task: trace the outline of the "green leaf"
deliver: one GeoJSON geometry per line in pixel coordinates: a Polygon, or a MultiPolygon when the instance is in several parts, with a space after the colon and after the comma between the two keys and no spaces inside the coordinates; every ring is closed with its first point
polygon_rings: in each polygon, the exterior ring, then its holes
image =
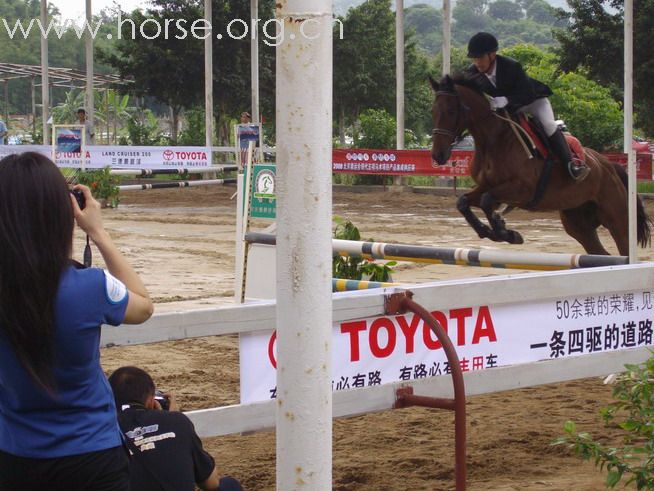
{"type": "Polygon", "coordinates": [[[612,488],[620,481],[621,477],[621,473],[617,471],[610,471],[607,476],[606,482],[606,486],[610,488],[612,488]]]}
{"type": "Polygon", "coordinates": [[[572,421],[569,420],[565,422],[564,427],[564,431],[569,434],[577,433],[576,432],[576,424],[572,421]]]}

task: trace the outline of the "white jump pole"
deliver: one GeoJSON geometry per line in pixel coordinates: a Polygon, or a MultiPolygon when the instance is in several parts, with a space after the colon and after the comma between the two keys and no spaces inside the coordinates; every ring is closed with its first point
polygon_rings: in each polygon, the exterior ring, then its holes
{"type": "Polygon", "coordinates": [[[331,149],[332,115],[332,0],[279,0],[276,14],[283,41],[277,48],[276,78],[277,182],[278,191],[277,226],[278,245],[276,257],[277,279],[277,306],[276,475],[276,488],[280,491],[302,490],[327,491],[332,490],[332,446],[331,336],[332,325],[331,284],[331,149]]]}

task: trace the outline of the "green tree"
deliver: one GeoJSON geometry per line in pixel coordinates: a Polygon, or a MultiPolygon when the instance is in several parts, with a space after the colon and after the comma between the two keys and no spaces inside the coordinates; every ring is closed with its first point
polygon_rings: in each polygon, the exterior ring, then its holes
{"type": "MultiPolygon", "coordinates": [[[[137,95],[150,95],[171,107],[173,119],[173,142],[177,139],[176,131],[180,114],[183,109],[189,109],[203,102],[204,86],[204,41],[198,38],[208,34],[201,30],[194,36],[190,30],[193,22],[203,17],[202,3],[179,0],[151,0],[152,7],[144,13],[133,12],[131,18],[137,26],[149,19],[144,28],[145,34],[149,39],[139,37],[125,36],[118,42],[113,53],[104,52],[104,57],[110,64],[118,69],[122,77],[132,79],[134,83],[129,90],[137,95]],[[161,35],[154,37],[159,26],[169,25],[176,26],[178,21],[186,21],[187,36],[183,35],[176,27],[168,37],[161,35]]],[[[245,22],[250,16],[248,2],[230,2],[226,0],[213,0],[212,10],[213,70],[214,110],[220,142],[227,142],[231,133],[229,125],[235,115],[246,109],[250,109],[250,25],[246,31],[242,23],[230,21],[241,19],[245,22]]],[[[260,38],[269,42],[261,42],[260,57],[260,76],[262,114],[274,114],[274,48],[270,42],[270,32],[267,38],[260,33],[260,38]]],[[[260,4],[260,17],[259,30],[263,29],[264,22],[272,17],[273,0],[263,0],[260,4]]]]}
{"type": "Polygon", "coordinates": [[[558,68],[559,60],[556,54],[544,51],[532,45],[519,45],[502,51],[506,55],[516,59],[522,63],[529,75],[549,85],[554,93],[550,98],[556,117],[565,121],[568,127],[580,140],[582,144],[600,151],[620,136],[622,125],[622,113],[619,106],[611,97],[610,91],[577,72],[563,73],[558,68]]]}
{"type": "MultiPolygon", "coordinates": [[[[358,115],[365,109],[383,109],[391,114],[395,113],[395,15],[391,9],[391,0],[368,0],[358,7],[350,9],[346,18],[342,19],[345,36],[343,40],[334,39],[334,107],[342,134],[347,123],[352,124],[358,119],[358,115]]],[[[424,109],[429,102],[429,96],[425,86],[428,62],[418,51],[414,35],[408,33],[405,38],[405,99],[407,124],[419,128],[427,124],[424,115],[424,109]]]]}
{"type": "Polygon", "coordinates": [[[524,13],[521,7],[516,3],[509,0],[496,0],[488,5],[488,14],[491,18],[499,20],[519,20],[524,18],[524,13]]]}
{"type": "Polygon", "coordinates": [[[145,109],[132,112],[127,119],[127,138],[123,136],[120,141],[120,145],[133,145],[154,146],[161,145],[166,143],[166,139],[160,130],[156,116],[149,109],[145,109]]]}
{"type": "Polygon", "coordinates": [[[185,112],[186,123],[186,127],[182,132],[179,139],[179,144],[184,145],[191,146],[195,145],[202,146],[205,144],[205,113],[204,108],[197,107],[185,112]]]}
{"type": "MultiPolygon", "coordinates": [[[[410,50],[406,55],[405,62],[406,66],[405,73],[405,79],[409,82],[405,84],[405,127],[414,133],[420,141],[422,136],[430,132],[432,127],[431,114],[425,109],[430,107],[433,99],[433,93],[430,86],[427,82],[430,71],[429,59],[424,55],[416,50],[410,50]]],[[[410,143],[408,138],[405,135],[405,146],[409,147],[410,143]]]]}
{"type": "Polygon", "coordinates": [[[492,31],[492,18],[487,14],[488,0],[458,0],[452,11],[452,17],[454,21],[453,37],[454,41],[460,45],[464,45],[472,35],[479,31],[492,31]]]}
{"type": "Polygon", "coordinates": [[[384,110],[373,109],[369,109],[360,114],[361,134],[355,145],[360,148],[380,149],[389,148],[395,148],[396,132],[396,120],[384,110]]]}
{"type": "Polygon", "coordinates": [[[345,35],[343,40],[334,40],[334,105],[343,125],[346,117],[353,121],[364,108],[384,108],[389,109],[394,106],[395,97],[392,89],[395,85],[395,18],[391,8],[390,0],[368,0],[358,7],[350,9],[346,18],[341,19],[345,35]]]}
{"type": "Polygon", "coordinates": [[[173,124],[172,141],[176,142],[179,115],[182,109],[200,101],[204,88],[202,41],[189,35],[182,39],[161,35],[161,26],[166,25],[166,21],[184,20],[189,27],[197,18],[202,18],[202,12],[196,3],[188,3],[177,0],[153,0],[153,7],[144,12],[136,10],[129,16],[123,15],[139,27],[144,37],[139,36],[139,30],[128,23],[123,24],[122,32],[113,52],[100,51],[100,58],[117,69],[122,78],[133,80],[128,91],[138,96],[151,95],[171,108],[173,124]]]}
{"type": "Polygon", "coordinates": [[[552,87],[554,94],[551,98],[552,103],[558,117],[564,120],[569,128],[581,141],[583,145],[601,151],[621,137],[623,126],[623,115],[619,104],[612,98],[609,90],[577,73],[573,72],[559,75],[552,87]]]}
{"type": "Polygon", "coordinates": [[[555,14],[555,10],[544,0],[533,0],[526,10],[526,14],[527,18],[539,23],[551,25],[557,23],[557,18],[555,14]]]}
{"type": "MultiPolygon", "coordinates": [[[[231,31],[237,36],[244,35],[243,39],[235,39],[223,32],[220,40],[214,35],[213,49],[214,53],[214,109],[217,122],[217,133],[220,142],[227,143],[232,134],[231,121],[244,110],[251,110],[250,75],[250,30],[246,33],[243,28],[237,24],[231,31]]],[[[259,0],[259,16],[261,20],[258,24],[260,41],[259,64],[259,77],[261,104],[261,115],[268,120],[273,120],[275,111],[275,43],[271,38],[274,34],[274,23],[268,26],[267,31],[263,31],[264,23],[274,17],[274,0],[259,0]]],[[[213,0],[213,26],[223,26],[224,30],[233,19],[250,20],[250,6],[248,1],[213,0]]]]}
{"type": "Polygon", "coordinates": [[[52,115],[54,123],[59,124],[74,124],[77,120],[77,111],[79,108],[84,106],[84,91],[80,90],[72,90],[68,92],[67,91],[65,99],[56,106],[52,108],[52,115]]]}
{"type": "MultiPolygon", "coordinates": [[[[554,35],[560,44],[559,52],[562,69],[569,71],[579,68],[585,71],[592,80],[610,88],[614,96],[618,100],[622,98],[623,82],[623,2],[615,0],[605,2],[598,0],[569,0],[570,12],[559,10],[557,15],[570,23],[554,35]]],[[[650,83],[654,75],[654,53],[645,47],[650,45],[651,32],[654,28],[654,0],[643,0],[634,3],[633,43],[635,47],[634,54],[634,96],[635,118],[637,125],[649,134],[654,134],[654,84],[650,83]]]]}
{"type": "MultiPolygon", "coordinates": [[[[0,5],[0,19],[7,23],[8,31],[3,24],[0,33],[0,62],[40,66],[40,30],[36,22],[40,17],[40,0],[4,0],[0,5]],[[16,23],[21,22],[24,33],[16,23]],[[32,28],[28,28],[32,21],[32,28]]],[[[48,3],[49,22],[52,26],[48,39],[49,51],[49,63],[51,67],[61,67],[85,70],[85,61],[84,38],[78,36],[71,22],[62,20],[56,7],[48,3]]],[[[10,112],[17,112],[27,114],[31,112],[31,91],[29,78],[14,79],[9,82],[9,100],[10,112]]],[[[95,46],[109,43],[105,35],[115,32],[115,22],[108,22],[107,12],[103,11],[100,16],[94,17],[91,25],[96,26],[98,22],[103,21],[95,41],[95,46]]],[[[67,95],[72,87],[53,87],[51,103],[54,108],[60,102],[65,104],[67,95]]],[[[106,73],[110,68],[96,60],[95,69],[96,73],[106,73]]],[[[38,104],[40,97],[40,91],[37,86],[36,95],[38,104]]],[[[81,33],[81,25],[78,21],[75,25],[81,33]]]]}
{"type": "Polygon", "coordinates": [[[540,15],[538,2],[543,2],[539,7],[547,6],[544,0],[525,0],[513,2],[509,0],[497,0],[491,3],[486,0],[460,0],[453,9],[453,17],[455,24],[453,32],[456,43],[463,46],[473,34],[479,31],[486,31],[494,33],[500,42],[500,48],[526,43],[532,43],[541,46],[548,46],[554,43],[551,31],[555,20],[550,16],[540,15]],[[528,9],[532,9],[530,14],[528,9]]]}
{"type": "Polygon", "coordinates": [[[119,131],[127,120],[133,110],[129,105],[129,94],[121,94],[115,90],[106,90],[100,106],[99,104],[98,118],[97,124],[103,121],[106,123],[107,131],[107,140],[111,134],[111,140],[115,145],[119,137],[119,131]]]}
{"type": "Polygon", "coordinates": [[[418,4],[405,9],[405,30],[408,32],[412,31],[415,35],[416,46],[421,50],[430,55],[434,55],[441,51],[442,45],[442,12],[434,7],[424,4],[418,4]]]}

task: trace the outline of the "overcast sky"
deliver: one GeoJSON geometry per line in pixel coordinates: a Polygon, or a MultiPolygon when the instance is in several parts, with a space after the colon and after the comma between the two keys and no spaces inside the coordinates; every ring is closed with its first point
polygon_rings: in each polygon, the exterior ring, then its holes
{"type": "MultiPolygon", "coordinates": [[[[49,2],[57,7],[61,11],[63,19],[72,19],[77,20],[85,16],[86,0],[49,0],[49,2]]],[[[93,15],[99,14],[102,9],[111,8],[113,4],[118,4],[123,11],[129,12],[138,7],[147,7],[148,3],[147,0],[92,0],[93,15]]]]}

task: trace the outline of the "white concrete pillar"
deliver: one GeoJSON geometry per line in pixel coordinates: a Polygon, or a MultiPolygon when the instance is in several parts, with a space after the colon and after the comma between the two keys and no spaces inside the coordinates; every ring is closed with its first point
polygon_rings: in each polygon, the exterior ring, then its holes
{"type": "MultiPolygon", "coordinates": [[[[45,36],[41,36],[41,70],[42,118],[43,144],[46,145],[50,144],[50,133],[47,122],[50,115],[49,77],[48,74],[49,67],[48,58],[48,41],[45,36]]],[[[41,0],[40,7],[40,18],[42,26],[47,26],[48,18],[47,12],[48,6],[47,0],[41,0]]]]}
{"type": "Polygon", "coordinates": [[[635,153],[632,148],[633,134],[633,0],[625,0],[624,13],[624,100],[623,104],[624,110],[624,151],[628,157],[628,185],[629,259],[630,263],[637,263],[637,218],[636,212],[637,186],[635,153]]]}
{"type": "MultiPolygon", "coordinates": [[[[95,126],[94,115],[94,60],[93,47],[94,41],[90,31],[92,20],[92,0],[86,0],[86,15],[87,29],[85,33],[85,46],[86,68],[86,81],[85,108],[88,120],[95,126]]],[[[86,145],[90,145],[92,143],[87,140],[86,145]]]]}
{"type": "MultiPolygon", "coordinates": [[[[211,152],[214,122],[213,111],[213,53],[212,44],[214,35],[212,30],[212,34],[204,40],[204,59],[205,65],[204,69],[205,81],[205,145],[209,148],[211,165],[213,165],[213,152],[211,152]]],[[[212,0],[204,0],[204,18],[207,25],[212,25],[212,0]]]]}
{"type": "Polygon", "coordinates": [[[276,14],[284,41],[277,49],[276,78],[277,178],[277,330],[277,435],[277,491],[328,491],[332,489],[332,447],[331,338],[332,324],[331,295],[331,219],[332,51],[332,0],[279,0],[276,14]]]}
{"type": "Polygon", "coordinates": [[[260,103],[259,80],[259,61],[258,12],[258,0],[250,0],[251,4],[251,21],[250,25],[252,30],[251,35],[251,115],[253,123],[260,123],[260,103]]]}
{"type": "Polygon", "coordinates": [[[443,0],[442,12],[443,26],[443,33],[442,56],[443,60],[442,69],[442,75],[450,74],[451,70],[451,7],[450,0],[443,0]]]}
{"type": "Polygon", "coordinates": [[[405,37],[404,32],[404,0],[396,0],[396,148],[401,150],[405,148],[405,90],[405,74],[404,65],[405,61],[404,44],[405,37]]]}

